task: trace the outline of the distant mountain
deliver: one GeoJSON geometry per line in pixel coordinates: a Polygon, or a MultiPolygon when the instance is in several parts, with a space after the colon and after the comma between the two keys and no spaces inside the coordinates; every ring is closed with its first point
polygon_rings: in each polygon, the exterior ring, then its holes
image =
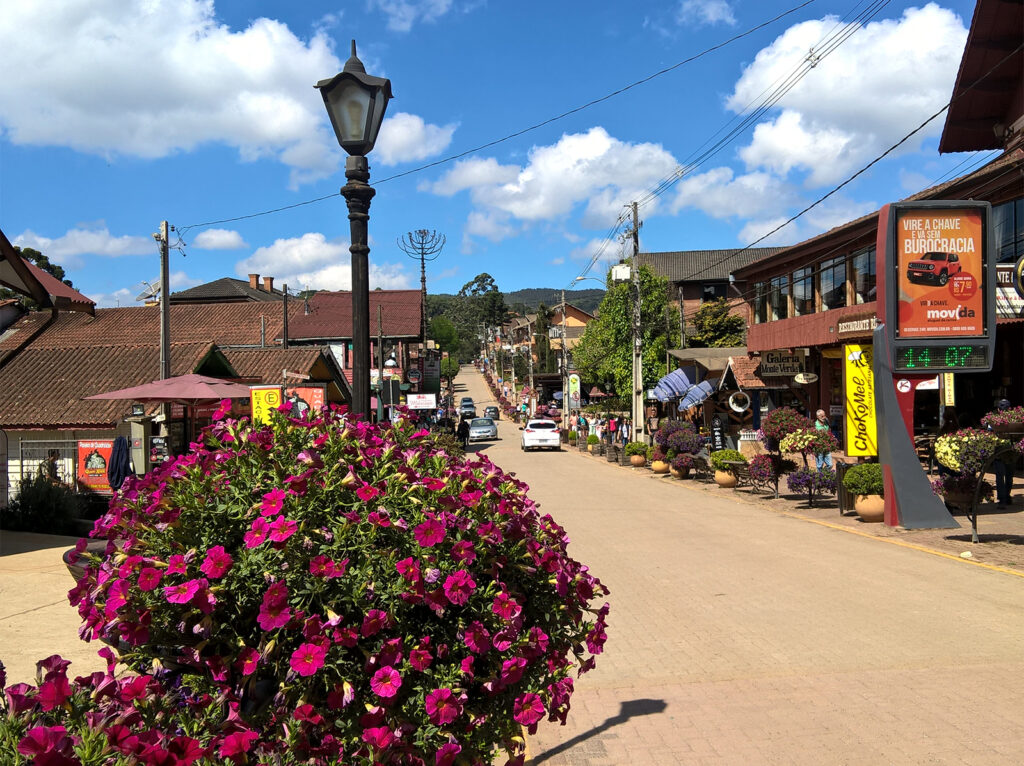
{"type": "MultiPolygon", "coordinates": [[[[512,308],[521,303],[531,312],[536,311],[538,307],[542,303],[549,308],[560,303],[562,293],[561,289],[541,288],[531,288],[503,293],[506,305],[512,308]]],[[[567,302],[589,313],[593,314],[603,299],[605,291],[598,289],[586,289],[582,290],[565,290],[565,297],[567,302]]]]}

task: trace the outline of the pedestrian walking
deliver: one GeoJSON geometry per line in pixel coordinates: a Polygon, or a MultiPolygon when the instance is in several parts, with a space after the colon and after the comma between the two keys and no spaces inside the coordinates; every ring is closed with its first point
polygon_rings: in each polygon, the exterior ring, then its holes
{"type": "Polygon", "coordinates": [[[468,419],[461,417],[456,433],[457,437],[463,444],[463,448],[468,450],[469,444],[469,426],[468,419]]]}
{"type": "MultiPolygon", "coordinates": [[[[993,472],[995,476],[997,507],[1005,507],[1010,505],[1013,479],[1012,468],[1002,458],[997,458],[992,463],[993,472]]],[[[1008,399],[1002,398],[996,404],[998,411],[1004,411],[1010,408],[1011,403],[1008,399]]],[[[993,430],[990,424],[989,430],[993,430]]]]}

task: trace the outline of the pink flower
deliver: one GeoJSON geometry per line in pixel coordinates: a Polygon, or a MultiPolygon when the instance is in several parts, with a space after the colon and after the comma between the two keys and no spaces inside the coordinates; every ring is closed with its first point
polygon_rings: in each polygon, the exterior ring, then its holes
{"type": "Polygon", "coordinates": [[[257,619],[258,623],[263,630],[267,631],[286,626],[291,618],[291,613],[287,603],[287,586],[282,582],[277,582],[270,586],[264,594],[260,610],[257,619]]]}
{"type": "Polygon", "coordinates": [[[239,655],[236,665],[241,671],[243,676],[248,676],[255,672],[262,657],[257,650],[247,646],[239,655]]]}
{"type": "Polygon", "coordinates": [[[287,496],[287,492],[279,488],[275,488],[262,496],[261,509],[260,511],[262,516],[267,517],[273,516],[279,514],[283,508],[283,501],[287,496]]]}
{"type": "Polygon", "coordinates": [[[450,742],[441,746],[435,753],[435,766],[453,766],[455,759],[462,750],[461,746],[454,742],[450,742]]]}
{"type": "Polygon", "coordinates": [[[202,587],[206,585],[206,579],[193,579],[177,585],[165,586],[163,590],[167,603],[184,604],[189,603],[202,587]]]}
{"type": "Polygon", "coordinates": [[[445,536],[445,531],[443,526],[435,519],[427,519],[417,526],[414,530],[414,535],[420,547],[429,548],[443,541],[445,536]]]}
{"type": "Polygon", "coordinates": [[[462,703],[449,688],[439,688],[427,693],[425,700],[425,708],[431,722],[437,725],[446,725],[455,720],[462,711],[462,703]]]}
{"type": "Polygon", "coordinates": [[[419,560],[414,560],[411,556],[396,563],[396,569],[399,573],[407,582],[414,583],[420,579],[421,566],[419,560]]]}
{"type": "Polygon", "coordinates": [[[545,712],[544,704],[539,696],[534,693],[527,693],[517,698],[514,703],[513,712],[513,719],[519,723],[526,726],[530,726],[538,722],[543,716],[545,712]]]}
{"type": "Polygon", "coordinates": [[[507,685],[515,684],[521,679],[527,663],[525,659],[521,657],[514,657],[516,658],[504,661],[502,667],[500,676],[501,682],[507,685]]]}
{"type": "Polygon", "coordinates": [[[187,570],[184,556],[180,554],[174,554],[169,557],[168,564],[165,574],[167,575],[180,574],[185,574],[187,570]]]}
{"type": "Polygon", "coordinates": [[[376,609],[369,610],[364,618],[361,628],[361,636],[368,637],[376,634],[387,625],[388,619],[387,613],[382,610],[376,609]]]}
{"type": "Polygon", "coordinates": [[[253,742],[259,737],[255,732],[248,730],[242,730],[226,736],[221,744],[219,751],[220,756],[237,762],[241,760],[245,760],[245,754],[251,749],[253,742]]]}
{"type": "Polygon", "coordinates": [[[415,648],[410,653],[410,663],[415,670],[422,671],[426,670],[432,662],[433,658],[429,650],[422,648],[415,648]]]}
{"type": "Polygon", "coordinates": [[[377,488],[369,484],[365,484],[355,491],[357,495],[362,501],[366,502],[380,495],[382,493],[377,488]]]}
{"type": "Polygon", "coordinates": [[[394,735],[388,726],[382,726],[380,727],[370,727],[363,730],[362,738],[366,743],[379,750],[387,748],[394,740],[394,735]]]}
{"type": "Polygon", "coordinates": [[[402,680],[400,674],[392,666],[384,666],[377,671],[372,677],[370,682],[371,688],[375,694],[383,698],[390,698],[396,695],[402,684],[402,680]]]}
{"type": "Polygon", "coordinates": [[[43,711],[49,711],[61,706],[71,695],[71,689],[65,674],[54,674],[39,686],[36,699],[43,711]]]}
{"type": "Polygon", "coordinates": [[[468,602],[469,598],[476,586],[475,582],[471,577],[468,571],[461,569],[446,578],[443,587],[445,595],[453,605],[463,605],[468,602]]]}
{"type": "Polygon", "coordinates": [[[74,754],[72,748],[74,743],[63,726],[36,726],[28,731],[24,737],[19,741],[17,748],[18,752],[26,756],[40,756],[31,762],[39,764],[48,763],[60,763],[73,764],[78,762],[70,759],[74,754]],[[58,756],[66,756],[62,761],[58,756]]]}
{"type": "Polygon", "coordinates": [[[477,557],[473,544],[469,541],[464,540],[455,543],[452,547],[451,556],[458,561],[463,561],[468,564],[472,564],[477,557]]]}
{"type": "Polygon", "coordinates": [[[490,634],[480,621],[474,621],[464,630],[464,641],[471,651],[477,654],[483,654],[490,650],[490,634]]]}
{"type": "Polygon", "coordinates": [[[148,592],[153,590],[159,585],[162,575],[160,570],[150,567],[146,567],[141,570],[138,576],[138,585],[140,590],[148,592]]]}
{"type": "Polygon", "coordinates": [[[333,578],[344,576],[349,562],[348,558],[344,559],[340,562],[336,562],[323,555],[319,555],[310,560],[309,566],[309,570],[311,574],[318,577],[333,578]]]}
{"type": "Polygon", "coordinates": [[[511,620],[520,614],[521,608],[519,604],[505,592],[497,594],[492,605],[492,612],[496,615],[506,620],[511,620]]]}
{"type": "Polygon", "coordinates": [[[270,525],[270,540],[276,542],[284,542],[296,532],[297,528],[297,522],[293,520],[289,520],[282,516],[278,516],[270,525]]]}
{"type": "Polygon", "coordinates": [[[326,649],[318,644],[310,643],[304,643],[292,653],[290,660],[290,667],[301,676],[311,676],[323,666],[326,656],[326,649]]]}
{"type": "Polygon", "coordinates": [[[212,420],[216,422],[225,418],[231,411],[232,407],[232,403],[230,399],[226,398],[221,400],[218,409],[213,413],[212,420]]]}
{"type": "Polygon", "coordinates": [[[332,691],[328,693],[327,698],[328,707],[334,710],[342,709],[348,706],[355,699],[354,687],[346,680],[342,685],[334,687],[332,691]]]}
{"type": "Polygon", "coordinates": [[[254,520],[252,524],[249,532],[245,533],[244,540],[247,549],[255,548],[263,544],[267,539],[270,526],[265,518],[259,517],[254,520]]]}
{"type": "Polygon", "coordinates": [[[204,561],[199,569],[210,578],[217,579],[224,576],[230,569],[233,563],[233,558],[225,550],[223,546],[219,545],[209,548],[204,561]]]}

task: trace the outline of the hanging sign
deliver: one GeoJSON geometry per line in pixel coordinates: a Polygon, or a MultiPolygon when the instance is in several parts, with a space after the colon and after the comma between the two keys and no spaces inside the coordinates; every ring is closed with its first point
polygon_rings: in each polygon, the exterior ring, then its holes
{"type": "Polygon", "coordinates": [[[581,381],[578,374],[573,373],[568,376],[568,389],[569,405],[570,409],[578,409],[581,404],[581,381]]]}
{"type": "Polygon", "coordinates": [[[942,377],[943,397],[943,402],[945,407],[956,407],[955,394],[954,373],[943,373],[942,377]]]}
{"type": "Polygon", "coordinates": [[[282,386],[256,386],[250,388],[251,414],[253,423],[269,422],[271,411],[277,409],[283,401],[282,386]]]}
{"type": "Polygon", "coordinates": [[[877,436],[877,426],[873,364],[873,345],[847,344],[844,348],[845,413],[846,425],[844,431],[846,443],[845,448],[847,454],[851,456],[874,456],[878,455],[877,436]]]}

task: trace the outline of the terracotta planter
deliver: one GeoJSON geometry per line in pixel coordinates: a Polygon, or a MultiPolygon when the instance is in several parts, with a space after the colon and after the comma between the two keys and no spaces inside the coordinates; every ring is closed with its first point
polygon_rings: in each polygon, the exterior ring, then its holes
{"type": "Polygon", "coordinates": [[[857,495],[855,498],[854,508],[863,522],[873,523],[882,522],[884,515],[884,498],[880,495],[873,495],[857,495]]]}
{"type": "Polygon", "coordinates": [[[738,482],[737,478],[732,472],[715,470],[714,475],[714,480],[720,487],[727,488],[731,488],[736,486],[738,482]]]}
{"type": "Polygon", "coordinates": [[[651,465],[652,471],[656,474],[665,474],[669,473],[670,465],[667,461],[661,460],[654,460],[651,465]]]}
{"type": "Polygon", "coordinates": [[[685,468],[681,470],[674,468],[670,467],[670,475],[675,478],[680,479],[687,479],[689,476],[690,468],[685,468]]]}
{"type": "Polygon", "coordinates": [[[630,463],[633,467],[642,467],[646,465],[646,457],[642,455],[631,455],[629,459],[630,463]]]}

